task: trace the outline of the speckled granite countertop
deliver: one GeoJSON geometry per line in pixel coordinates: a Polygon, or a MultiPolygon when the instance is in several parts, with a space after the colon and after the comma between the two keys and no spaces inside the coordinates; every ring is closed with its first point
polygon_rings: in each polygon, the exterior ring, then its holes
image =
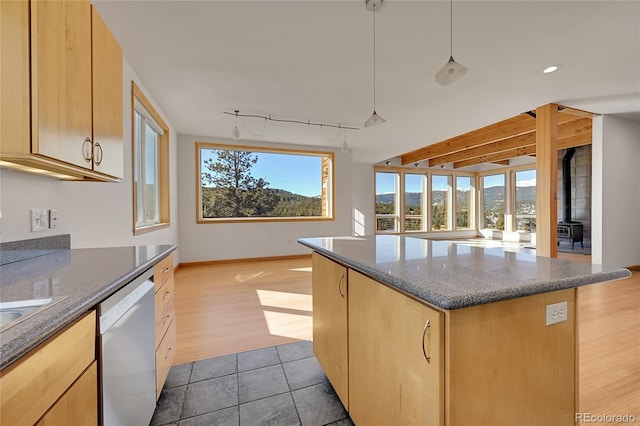
{"type": "Polygon", "coordinates": [[[499,247],[484,247],[482,241],[441,241],[390,235],[378,235],[369,237],[332,237],[299,239],[298,242],[378,281],[396,288],[443,309],[456,309],[552,291],[629,277],[630,273],[627,269],[535,256],[534,250],[522,249],[511,250],[499,247]]]}
{"type": "Polygon", "coordinates": [[[3,369],[128,283],[134,278],[152,267],[176,249],[176,245],[156,245],[148,246],[65,250],[27,260],[7,264],[0,267],[0,303],[21,300],[64,297],[65,298],[40,312],[0,332],[0,370],[3,369]]]}

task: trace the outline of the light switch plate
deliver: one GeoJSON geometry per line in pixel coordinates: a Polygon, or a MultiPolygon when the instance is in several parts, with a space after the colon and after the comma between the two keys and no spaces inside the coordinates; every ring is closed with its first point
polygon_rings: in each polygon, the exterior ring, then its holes
{"type": "Polygon", "coordinates": [[[58,220],[58,210],[52,209],[53,210],[49,210],[49,229],[53,229],[57,228],[58,220]]]}
{"type": "Polygon", "coordinates": [[[568,316],[568,306],[566,301],[561,302],[549,305],[546,305],[546,325],[548,326],[557,323],[562,322],[567,320],[568,316]]]}
{"type": "Polygon", "coordinates": [[[31,232],[35,232],[42,231],[49,229],[49,215],[47,210],[34,209],[30,211],[31,219],[31,232]]]}

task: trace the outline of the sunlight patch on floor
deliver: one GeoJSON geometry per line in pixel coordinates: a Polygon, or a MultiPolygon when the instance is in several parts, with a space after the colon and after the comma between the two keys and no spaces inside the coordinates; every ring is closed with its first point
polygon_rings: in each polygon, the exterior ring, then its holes
{"type": "Polygon", "coordinates": [[[304,267],[302,268],[294,268],[288,269],[289,271],[302,272],[312,272],[312,267],[304,267]]]}
{"type": "Polygon", "coordinates": [[[265,277],[269,276],[273,274],[273,272],[260,271],[260,272],[253,273],[249,274],[239,274],[235,276],[235,280],[238,282],[244,282],[251,281],[256,279],[265,277]]]}

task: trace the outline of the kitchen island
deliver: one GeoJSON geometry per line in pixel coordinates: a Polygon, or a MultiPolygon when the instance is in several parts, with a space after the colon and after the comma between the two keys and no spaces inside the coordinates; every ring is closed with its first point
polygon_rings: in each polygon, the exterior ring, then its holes
{"type": "Polygon", "coordinates": [[[313,250],[314,352],[355,424],[512,425],[574,425],[577,406],[577,372],[576,287],[631,276],[627,269],[539,257],[532,251],[481,247],[469,241],[436,241],[400,236],[382,235],[369,237],[306,238],[298,241],[313,250]]]}

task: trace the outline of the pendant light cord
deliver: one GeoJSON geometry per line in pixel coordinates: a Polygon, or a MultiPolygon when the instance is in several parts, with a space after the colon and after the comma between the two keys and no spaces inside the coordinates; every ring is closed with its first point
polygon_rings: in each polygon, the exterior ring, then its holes
{"type": "Polygon", "coordinates": [[[453,24],[452,11],[452,6],[453,0],[450,0],[450,57],[452,57],[452,53],[453,35],[452,37],[453,32],[452,28],[453,24]]]}
{"type": "Polygon", "coordinates": [[[376,9],[374,5],[373,18],[373,101],[374,111],[375,113],[376,99],[376,21],[375,17],[376,13],[376,9]]]}

